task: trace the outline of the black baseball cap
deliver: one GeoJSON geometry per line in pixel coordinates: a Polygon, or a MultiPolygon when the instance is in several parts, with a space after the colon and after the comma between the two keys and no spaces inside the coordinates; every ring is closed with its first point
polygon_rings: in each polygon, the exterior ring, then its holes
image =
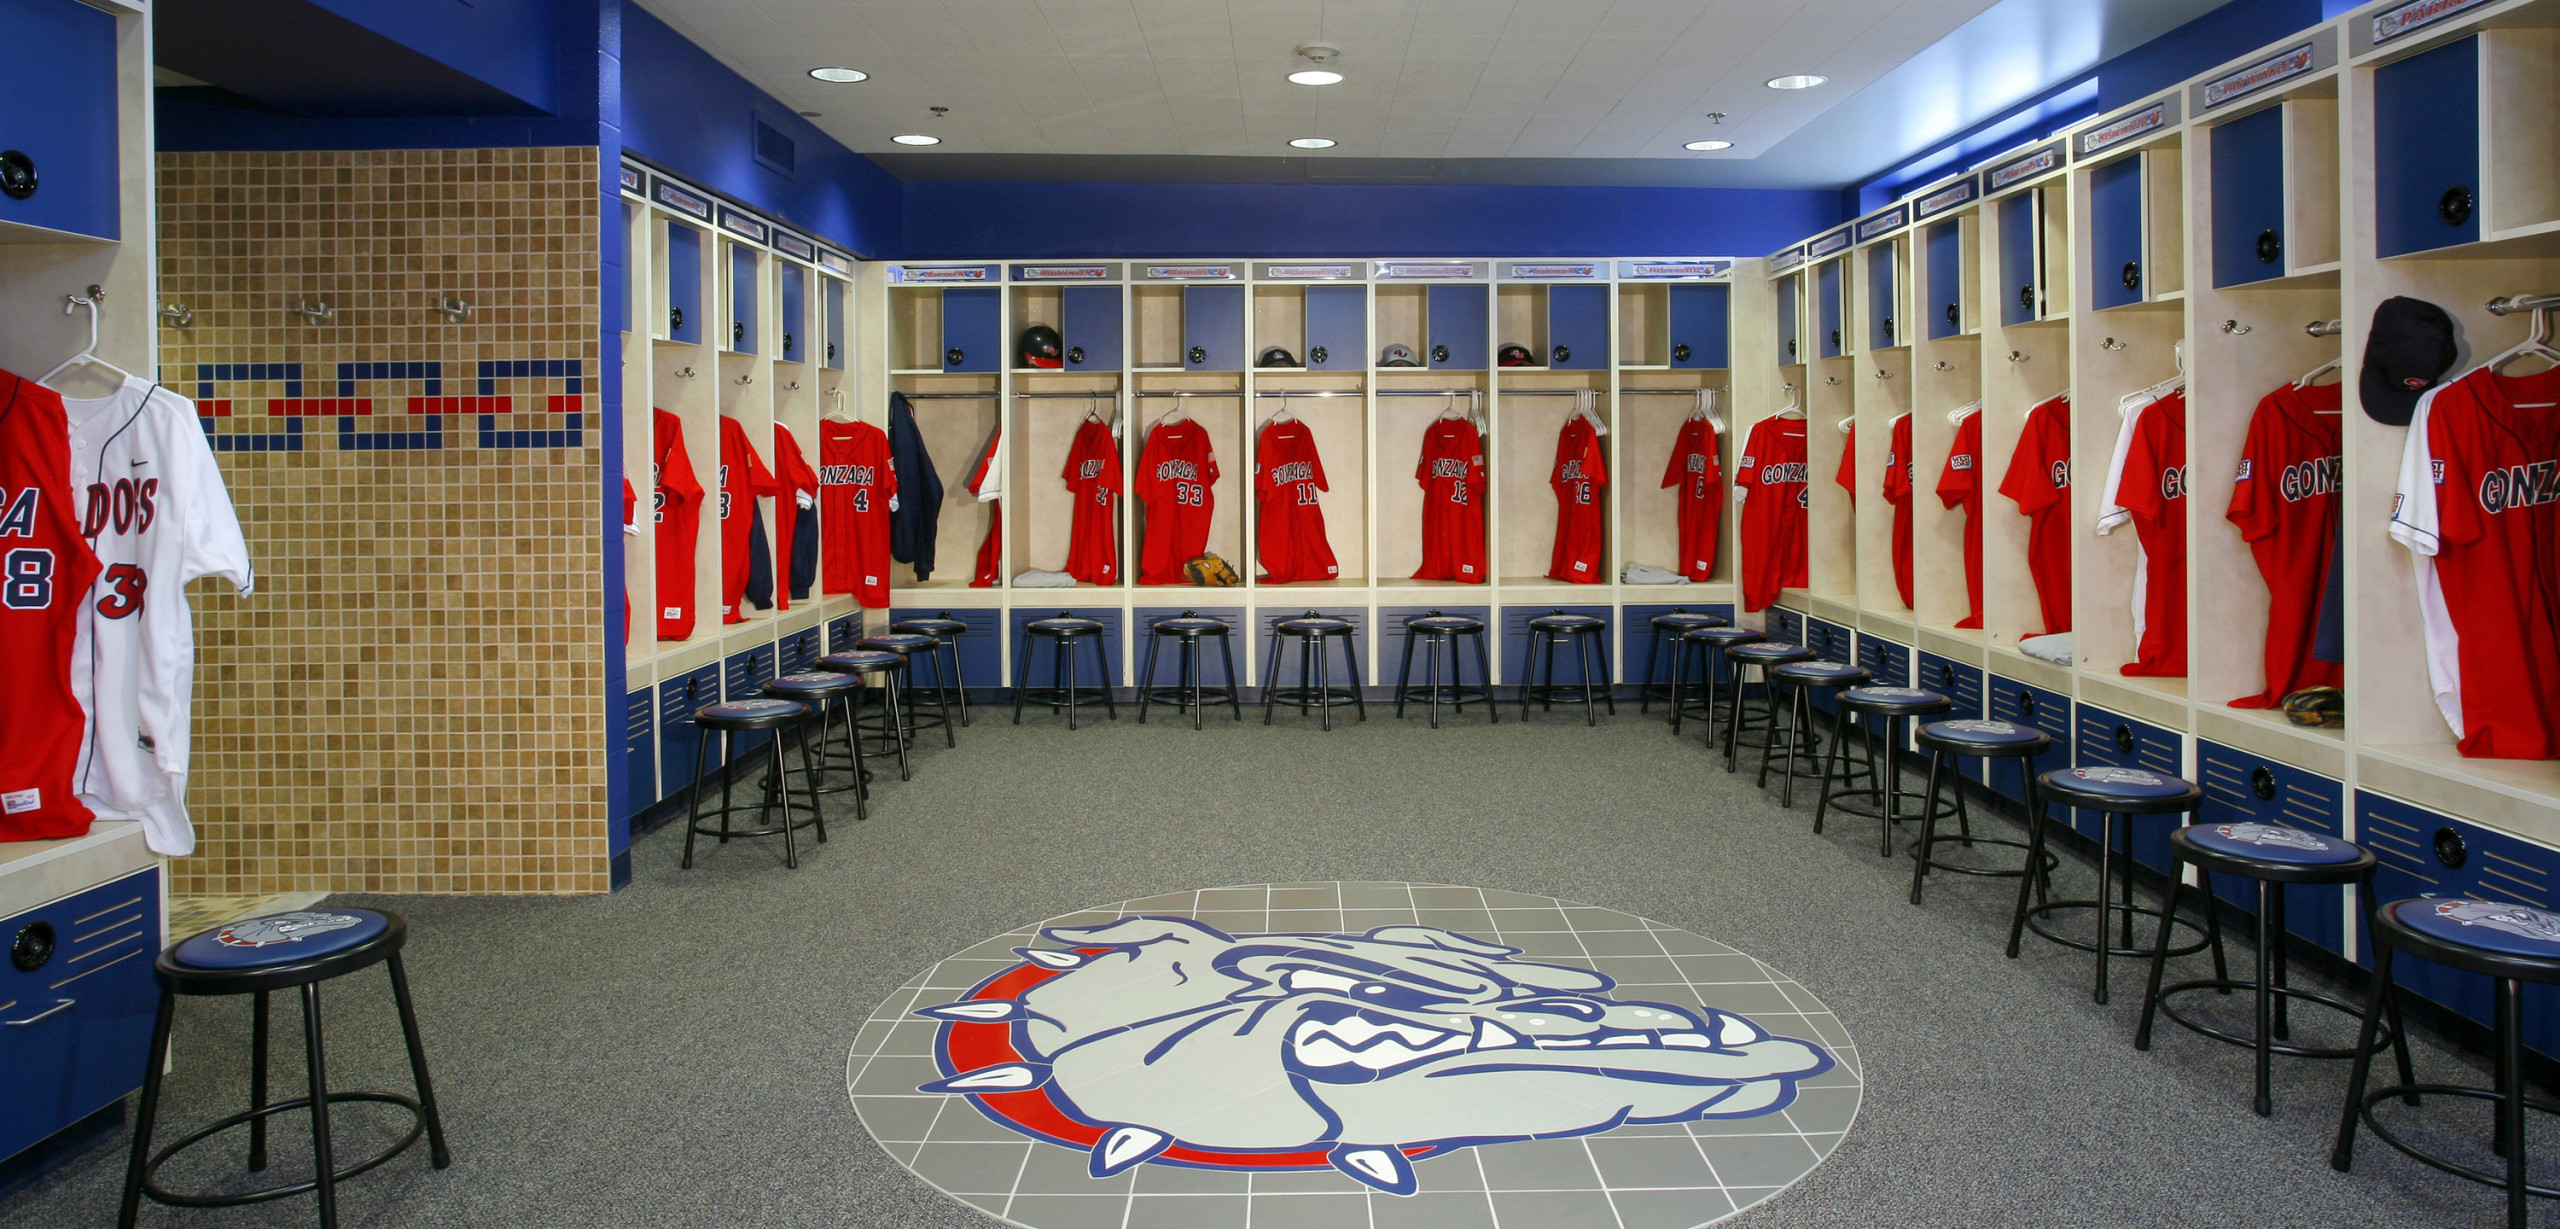
{"type": "Polygon", "coordinates": [[[2378,305],[2367,340],[2360,382],[2360,401],[2368,416],[2387,425],[2404,426],[2411,421],[2419,397],[2434,387],[2459,357],[2452,320],[2442,308],[2430,302],[2397,295],[2378,305]]]}

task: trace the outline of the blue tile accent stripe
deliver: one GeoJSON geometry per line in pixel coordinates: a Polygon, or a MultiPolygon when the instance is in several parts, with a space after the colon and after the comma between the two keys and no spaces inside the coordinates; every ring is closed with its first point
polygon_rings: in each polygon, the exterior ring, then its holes
{"type": "Polygon", "coordinates": [[[420,415],[409,421],[423,424],[423,429],[358,432],[356,417],[339,417],[338,448],[344,452],[438,450],[444,447],[444,415],[420,415]]]}
{"type": "Polygon", "coordinates": [[[216,452],[303,452],[303,420],[296,418],[283,419],[283,430],[274,432],[218,433],[214,430],[214,418],[199,418],[211,446],[216,452]]]}

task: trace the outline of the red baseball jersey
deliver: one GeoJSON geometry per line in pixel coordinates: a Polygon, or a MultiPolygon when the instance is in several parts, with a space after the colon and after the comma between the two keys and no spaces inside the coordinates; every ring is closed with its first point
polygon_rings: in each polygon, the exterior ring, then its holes
{"type": "Polygon", "coordinates": [[[1741,581],[1744,609],[1756,611],[1769,606],[1784,588],[1809,584],[1807,516],[1809,470],[1804,419],[1772,417],[1753,425],[1734,473],[1736,501],[1741,504],[1741,581]]]}
{"type": "Polygon", "coordinates": [[[0,658],[0,768],[0,842],[84,836],[94,815],[75,794],[73,779],[88,719],[73,689],[72,664],[81,608],[101,570],[72,503],[69,427],[63,400],[51,390],[0,371],[0,635],[10,647],[0,658]]]}
{"type": "Polygon", "coordinates": [[[1911,417],[1907,412],[1892,420],[1881,493],[1891,507],[1892,517],[1891,561],[1898,593],[1906,608],[1913,606],[1912,531],[1913,462],[1911,451],[1911,417]]]}
{"type": "Polygon", "coordinates": [[[2279,706],[2286,694],[2310,686],[2343,686],[2343,668],[2312,656],[2319,610],[2336,539],[2341,467],[2341,385],[2298,388],[2288,383],[2262,399],[2253,416],[2243,447],[2227,517],[2249,543],[2270,595],[2264,650],[2263,692],[2231,701],[2231,707],[2266,708],[2279,706]]]}
{"type": "Polygon", "coordinates": [[[777,609],[790,609],[791,559],[798,517],[814,511],[818,489],[817,476],[811,469],[795,437],[778,422],[775,426],[775,447],[776,509],[772,547],[776,555],[775,601],[777,609]]]}
{"type": "Polygon", "coordinates": [[[886,431],[867,422],[845,422],[821,420],[819,480],[824,592],[854,594],[859,605],[875,609],[888,607],[891,582],[890,530],[899,487],[886,431]]]}
{"type": "Polygon", "coordinates": [[[2390,532],[2415,555],[2429,671],[2440,711],[2467,757],[2560,759],[2560,583],[2555,583],[2555,549],[2560,547],[2560,382],[2560,369],[2510,379],[2482,367],[2421,397],[2406,439],[2390,532]]]}
{"type": "Polygon", "coordinates": [[[1835,482],[1847,493],[1853,508],[1856,501],[1856,428],[1853,422],[1844,431],[1844,443],[1841,462],[1835,473],[1835,482]]]}
{"type": "Polygon", "coordinates": [[[1965,516],[1963,535],[1965,575],[1970,613],[1954,625],[1958,628],[1981,628],[1983,588],[1980,459],[1981,416],[1978,412],[1967,415],[1958,425],[1950,451],[1935,490],[1945,508],[1962,508],[1965,516]]]}
{"type": "Polygon", "coordinates": [[[1002,476],[1001,453],[1001,425],[990,436],[967,481],[967,488],[979,501],[990,504],[988,527],[978,551],[970,587],[984,588],[996,586],[1001,579],[1002,535],[1003,517],[1001,503],[1002,476]]]}
{"type": "Polygon", "coordinates": [[[1480,433],[1472,422],[1462,417],[1437,419],[1425,432],[1415,477],[1423,489],[1422,562],[1413,579],[1486,583],[1485,534],[1482,498],[1488,481],[1480,433]]]}
{"type": "Polygon", "coordinates": [[[1679,560],[1674,570],[1695,583],[1711,579],[1719,549],[1723,500],[1720,445],[1715,425],[1702,415],[1686,419],[1679,430],[1662,478],[1661,488],[1678,487],[1676,513],[1679,560]]]}
{"type": "Polygon", "coordinates": [[[2121,667],[2125,676],[2187,676],[2186,450],[2185,399],[2183,392],[2175,392],[2143,408],[2124,439],[2115,493],[2108,502],[2129,514],[2136,528],[2143,557],[2136,593],[2138,604],[2136,660],[2121,667]]]}
{"type": "Polygon", "coordinates": [[[776,492],[777,484],[736,419],[723,415],[720,420],[719,516],[722,539],[722,620],[725,625],[743,622],[742,601],[750,566],[750,526],[754,518],[754,499],[776,492]]]}
{"type": "Polygon", "coordinates": [[[1123,489],[1118,441],[1104,422],[1088,417],[1077,429],[1062,476],[1076,501],[1069,553],[1064,570],[1080,582],[1111,585],[1119,579],[1116,526],[1114,503],[1123,489]]]}
{"type": "Polygon", "coordinates": [[[2045,634],[2068,632],[2072,629],[2071,588],[2071,539],[2069,531],[2070,453],[2070,406],[2066,397],[2055,397],[2030,408],[1999,491],[2029,518],[2028,568],[2037,591],[2045,634]]]}
{"type": "Polygon", "coordinates": [[[1559,507],[1548,579],[1587,584],[1603,581],[1604,517],[1600,495],[1607,487],[1606,460],[1591,420],[1578,413],[1570,416],[1559,433],[1550,483],[1559,507]]]}
{"type": "Polygon", "coordinates": [[[1159,423],[1149,434],[1140,459],[1136,494],[1146,505],[1147,519],[1138,584],[1155,585],[1191,583],[1184,565],[1204,553],[1215,505],[1214,486],[1220,472],[1205,428],[1187,417],[1173,423],[1159,423]]]}
{"type": "MultiPolygon", "coordinates": [[[[629,478],[625,477],[622,481],[624,512],[623,530],[626,535],[637,535],[639,531],[635,520],[637,499],[636,491],[629,478]]],[[[626,584],[621,620],[623,643],[628,644],[631,606],[626,584]]]]}
{"type": "Polygon", "coordinates": [[[1257,549],[1264,580],[1274,583],[1338,578],[1340,568],[1328,540],[1319,493],[1330,489],[1313,435],[1305,423],[1294,420],[1266,422],[1257,439],[1255,470],[1258,501],[1257,549]]]}
{"type": "Polygon", "coordinates": [[[658,603],[658,639],[681,640],[691,637],[696,619],[696,556],[700,514],[705,494],[687,452],[681,420],[670,412],[654,409],[653,518],[655,525],[655,566],[658,603]]]}

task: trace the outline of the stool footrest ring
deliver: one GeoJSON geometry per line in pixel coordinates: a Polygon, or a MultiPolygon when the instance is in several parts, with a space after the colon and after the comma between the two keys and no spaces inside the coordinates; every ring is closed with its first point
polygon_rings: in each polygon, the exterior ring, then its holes
{"type": "MultiPolygon", "coordinates": [[[[2397,1137],[2377,1120],[2372,1110],[2383,1101],[2408,1095],[2458,1097],[2502,1103],[2505,1095],[2490,1089],[2434,1084],[2407,1084],[2369,1090],[2358,1112],[2364,1127],[2398,1151],[2432,1168],[2485,1185],[2505,1189],[2508,1183],[2505,1174],[2492,1174],[2438,1158],[2397,1137]]],[[[2538,1098],[2525,1097],[2525,1108],[2547,1114],[2560,1115],[2560,1104],[2538,1098]]],[[[2527,1184],[2525,1189],[2531,1196],[2560,1199],[2560,1188],[2527,1184]]]]}
{"type": "MultiPolygon", "coordinates": [[[[1869,786],[1849,789],[1834,788],[1829,795],[1829,811],[1861,818],[1883,819],[1884,797],[1889,791],[1911,801],[1921,801],[1924,790],[1907,788],[1894,791],[1869,786]],[[1849,800],[1857,800],[1854,806],[1849,800]]],[[[1847,766],[1849,770],[1839,780],[1872,780],[1865,763],[1853,760],[1847,766]]],[[[1901,810],[1890,817],[1893,822],[1918,822],[1926,818],[1922,811],[1901,810]]],[[[1944,803],[1936,816],[1942,819],[1957,817],[1954,803],[1944,803]]]]}
{"type": "MultiPolygon", "coordinates": [[[[1965,866],[1924,856],[1923,843],[1915,841],[1911,851],[1913,857],[1923,859],[1930,869],[1952,873],[1995,878],[2014,878],[2026,873],[2023,868],[1989,868],[1965,866]]],[[[1926,845],[1954,843],[2015,849],[2023,852],[2031,848],[2026,842],[2007,838],[1976,836],[1968,838],[1957,832],[1932,836],[1926,845]]],[[[2048,850],[2044,855],[2044,869],[2048,874],[2059,867],[2060,858],[2048,850]]]]}
{"type": "Polygon", "coordinates": [[[1360,704],[1363,699],[1356,690],[1347,686],[1329,686],[1325,687],[1276,687],[1271,689],[1267,701],[1283,707],[1343,706],[1360,704]]]}
{"type": "MultiPolygon", "coordinates": [[[[2231,1032],[2187,1018],[2173,1005],[2171,996],[2209,989],[2230,993],[2243,992],[2255,995],[2256,984],[2245,979],[2192,979],[2164,986],[2158,993],[2158,1010],[2169,1019],[2202,1036],[2250,1050],[2258,1045],[2254,1036],[2231,1032]]],[[[2316,1004],[2360,1020],[2364,1009],[2318,992],[2291,987],[2272,987],[2269,993],[2288,999],[2316,1004]]],[[[2305,1047],[2271,1041],[2268,1048],[2271,1054],[2318,1059],[2352,1059],[2357,1051],[2352,1047],[2305,1047]]],[[[2377,1052],[2397,1040],[2387,1020],[2378,1026],[2375,1044],[2377,1052]]]]}
{"type": "MultiPolygon", "coordinates": [[[[2025,911],[2025,927],[2040,937],[2075,950],[2096,952],[2098,943],[2057,934],[2045,928],[2043,922],[2051,911],[2067,909],[2098,909],[2100,902],[2092,900],[2077,901],[2056,901],[2034,906],[2025,911]]],[[[2200,935],[2193,944],[2169,949],[2169,956],[2189,955],[2206,950],[2209,944],[2200,927],[2184,918],[2175,918],[2168,924],[2184,927],[2200,935]]],[[[2158,908],[2144,905],[2125,905],[2110,902],[2107,907],[2112,911],[2157,919],[2162,915],[2158,908]]],[[[2147,945],[2139,947],[2108,947],[2108,955],[2149,959],[2157,949],[2147,945]]]]}
{"type": "MultiPolygon", "coordinates": [[[[255,1120],[291,1111],[309,1112],[311,1101],[307,1096],[229,1115],[159,1150],[144,1168],[141,1192],[159,1204],[182,1207],[230,1207],[275,1200],[317,1190],[317,1177],[293,1184],[245,1192],[218,1194],[187,1194],[169,1191],[157,1185],[154,1176],[161,1165],[183,1150],[230,1129],[247,1125],[255,1120]]],[[[418,1141],[425,1134],[425,1118],[416,1099],[397,1094],[373,1092],[330,1092],[325,1099],[331,1105],[354,1102],[373,1102],[399,1106],[409,1111],[413,1122],[409,1131],[388,1148],[366,1160],[334,1170],[333,1181],[341,1183],[385,1163],[418,1141]]]]}

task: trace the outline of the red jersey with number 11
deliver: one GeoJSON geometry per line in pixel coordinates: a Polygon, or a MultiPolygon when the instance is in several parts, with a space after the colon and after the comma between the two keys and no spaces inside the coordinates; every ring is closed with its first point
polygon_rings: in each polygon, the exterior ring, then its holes
{"type": "Polygon", "coordinates": [[[890,605],[890,519],[899,487],[886,432],[867,422],[845,423],[821,420],[819,480],[824,592],[854,594],[860,606],[877,609],[890,605]]]}
{"type": "Polygon", "coordinates": [[[2341,460],[2341,385],[2318,385],[2305,389],[2287,383],[2263,399],[2254,413],[2243,448],[2227,517],[2249,543],[2270,595],[2263,659],[2262,692],[2229,702],[2237,708],[2277,708],[2288,693],[2308,687],[2343,685],[2342,667],[2311,655],[2337,525],[2341,460]]]}
{"type": "Polygon", "coordinates": [[[661,640],[684,640],[692,635],[696,619],[696,560],[700,513],[705,493],[687,452],[681,420],[673,413],[654,409],[653,508],[656,586],[659,611],[657,637],[661,640]]]}
{"type": "Polygon", "coordinates": [[[1294,420],[1268,422],[1260,432],[1256,452],[1256,485],[1259,496],[1257,519],[1257,554],[1267,582],[1275,583],[1337,579],[1340,567],[1327,537],[1320,494],[1330,488],[1312,432],[1303,422],[1294,420]]]}

